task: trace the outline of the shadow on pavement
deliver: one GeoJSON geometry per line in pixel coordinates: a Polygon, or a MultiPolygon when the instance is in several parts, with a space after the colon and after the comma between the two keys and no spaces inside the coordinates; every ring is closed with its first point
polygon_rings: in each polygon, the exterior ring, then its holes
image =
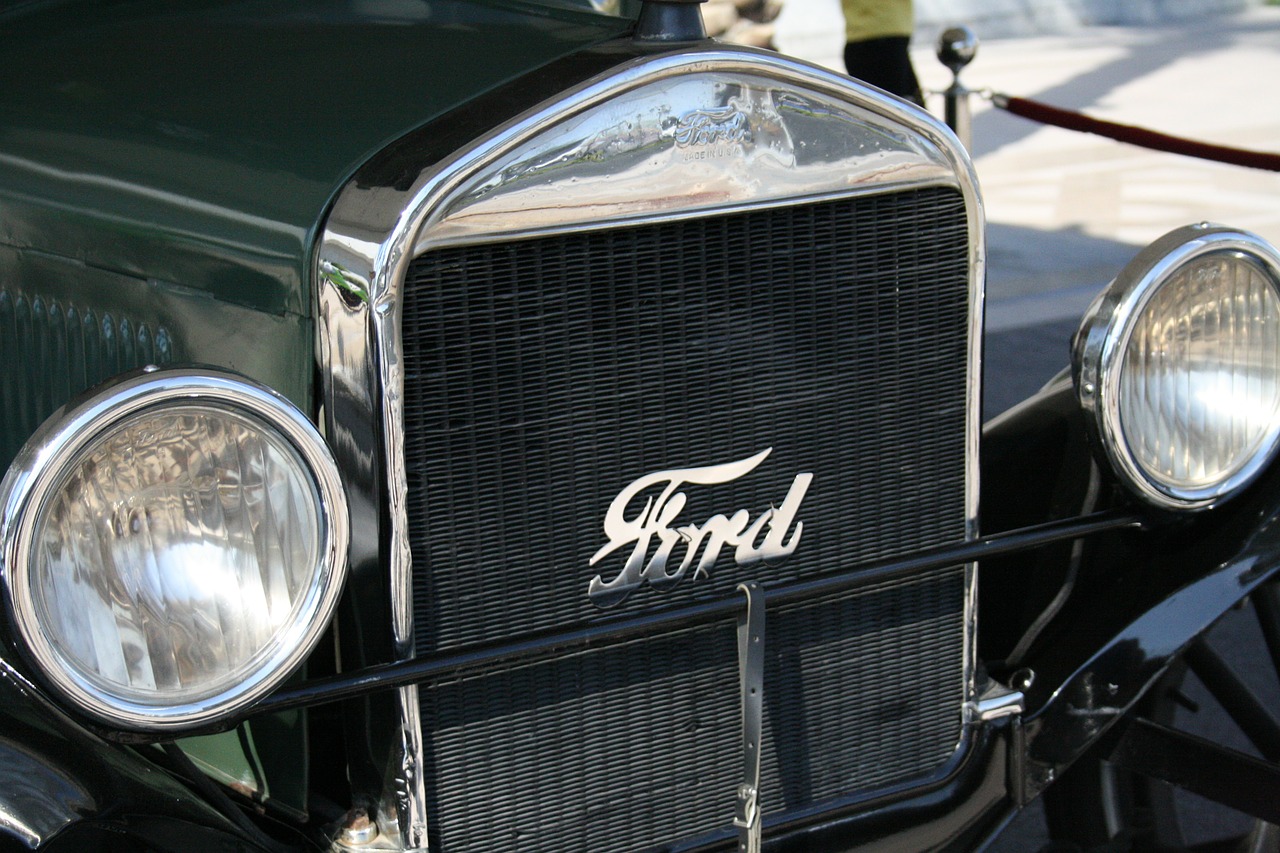
{"type": "Polygon", "coordinates": [[[1034,326],[988,335],[985,341],[983,398],[984,403],[983,420],[988,420],[1036,392],[1070,362],[1070,341],[1079,323],[1074,319],[1034,326]]]}
{"type": "MultiPolygon", "coordinates": [[[[1098,289],[1108,283],[1143,247],[1087,234],[1077,225],[1055,230],[1038,229],[998,223],[987,223],[987,294],[990,301],[1085,287],[1098,289]]],[[[1036,322],[1037,318],[1029,317],[1028,324],[1036,322]]],[[[1062,319],[1058,316],[1041,319],[1062,319]]]]}

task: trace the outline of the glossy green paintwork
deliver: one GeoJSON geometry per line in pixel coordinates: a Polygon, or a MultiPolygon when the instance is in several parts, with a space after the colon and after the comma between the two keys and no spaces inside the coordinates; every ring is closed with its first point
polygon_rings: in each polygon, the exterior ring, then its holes
{"type": "Polygon", "coordinates": [[[5,48],[0,63],[0,245],[44,251],[133,277],[174,283],[259,310],[308,314],[307,272],[311,242],[331,198],[360,164],[386,143],[478,94],[560,56],[623,31],[630,25],[619,18],[512,2],[459,2],[455,0],[269,0],[265,2],[59,2],[22,6],[0,16],[5,48]]]}
{"type": "Polygon", "coordinates": [[[151,363],[214,363],[252,377],[306,404],[312,374],[310,320],[294,313],[273,314],[217,301],[198,291],[154,280],[150,281],[95,268],[65,258],[0,246],[0,427],[0,469],[7,466],[24,440],[54,409],[82,390],[120,373],[151,363]]]}
{"type": "MultiPolygon", "coordinates": [[[[631,22],[586,11],[579,3],[530,4],[508,0],[266,0],[262,2],[98,2],[19,3],[0,12],[0,278],[0,469],[41,421],[69,398],[118,373],[150,362],[205,363],[238,371],[268,385],[312,412],[315,338],[310,289],[313,245],[332,199],[362,164],[387,143],[544,64],[627,31],[631,22]]],[[[189,745],[215,776],[294,810],[305,809],[305,719],[276,718],[189,745]]],[[[85,735],[86,758],[116,751],[85,735]]]]}
{"type": "MultiPolygon", "coordinates": [[[[97,312],[155,326],[170,320],[187,329],[174,358],[238,369],[312,411],[311,267],[313,243],[331,200],[360,165],[385,144],[537,66],[626,30],[629,21],[584,11],[501,0],[267,0],[263,2],[74,2],[24,3],[0,13],[5,48],[0,55],[0,287],[31,298],[60,289],[62,305],[93,304],[97,312]]],[[[64,386],[65,364],[35,359],[22,375],[0,374],[6,393],[34,397],[28,414],[0,413],[4,465],[32,427],[65,401],[68,394],[43,394],[43,385],[64,386]]],[[[71,395],[111,374],[109,370],[88,369],[71,395]]]]}
{"type": "Polygon", "coordinates": [[[302,710],[260,717],[247,721],[233,731],[213,735],[182,739],[181,746],[194,763],[213,778],[245,797],[271,807],[274,812],[299,821],[306,820],[308,755],[306,748],[307,715],[302,710]]]}

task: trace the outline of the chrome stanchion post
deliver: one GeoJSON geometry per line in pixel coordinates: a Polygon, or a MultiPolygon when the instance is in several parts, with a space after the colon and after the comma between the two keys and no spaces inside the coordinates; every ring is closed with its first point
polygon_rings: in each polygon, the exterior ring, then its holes
{"type": "Polygon", "coordinates": [[[937,43],[936,54],[940,62],[953,72],[953,82],[943,93],[944,99],[945,121],[952,129],[966,149],[971,149],[971,114],[969,96],[973,93],[960,82],[960,73],[976,56],[979,44],[976,34],[966,26],[950,27],[942,32],[937,43]]]}

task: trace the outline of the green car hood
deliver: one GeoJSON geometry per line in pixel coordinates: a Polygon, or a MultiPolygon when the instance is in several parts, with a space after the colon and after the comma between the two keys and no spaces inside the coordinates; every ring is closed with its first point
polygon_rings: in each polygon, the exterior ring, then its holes
{"type": "Polygon", "coordinates": [[[313,237],[332,198],[358,167],[384,145],[478,95],[562,56],[628,31],[631,21],[577,9],[498,0],[326,0],[73,2],[24,3],[0,12],[0,80],[0,247],[51,255],[133,277],[202,291],[219,299],[278,314],[310,312],[304,285],[313,237]]]}

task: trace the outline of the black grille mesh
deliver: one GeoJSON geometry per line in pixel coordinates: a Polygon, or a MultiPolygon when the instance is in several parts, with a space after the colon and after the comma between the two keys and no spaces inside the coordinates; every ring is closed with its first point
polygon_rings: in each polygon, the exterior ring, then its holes
{"type": "Polygon", "coordinates": [[[958,193],[932,190],[702,220],[436,252],[415,260],[406,284],[404,312],[406,458],[418,649],[428,652],[560,626],[597,615],[585,592],[592,576],[615,576],[625,555],[619,551],[592,568],[588,560],[606,542],[600,526],[609,502],[640,476],[669,469],[732,462],[773,447],[773,454],[751,475],[724,486],[690,488],[682,521],[700,522],[745,508],[753,517],[782,500],[796,473],[815,473],[802,510],[804,546],[791,561],[745,575],[723,557],[708,581],[684,584],[673,593],[641,592],[623,607],[641,610],[702,594],[728,594],[746,576],[768,581],[830,572],[863,560],[962,538],[964,530],[964,442],[967,299],[965,218],[958,193]]]}
{"type": "MultiPolygon", "coordinates": [[[[951,189],[925,189],[717,217],[429,252],[412,263],[404,289],[405,449],[417,651],[427,654],[578,624],[618,612],[636,613],[731,594],[741,580],[784,581],[841,571],[864,561],[964,538],[968,234],[962,197],[951,189]],[[730,483],[687,487],[681,525],[744,509],[754,518],[782,500],[797,473],[812,472],[813,482],[796,518],[805,525],[797,553],[777,565],[740,569],[727,548],[706,578],[687,579],[672,592],[641,588],[615,609],[601,612],[586,596],[591,577],[617,575],[629,548],[588,565],[606,540],[600,525],[611,500],[643,474],[743,460],[767,448],[774,450],[754,472],[730,483]]],[[[555,849],[630,850],[723,827],[733,811],[739,714],[733,628],[692,630],[423,692],[434,832],[446,849],[540,849],[539,836],[559,838],[555,849]]],[[[962,575],[951,571],[921,582],[809,607],[803,621],[770,612],[766,803],[774,811],[911,778],[933,771],[956,747],[959,725],[962,575]]]]}
{"type": "MultiPolygon", "coordinates": [[[[433,849],[452,851],[636,851],[724,830],[730,823],[743,770],[735,625],[729,623],[691,629],[435,688],[422,694],[433,849]]],[[[955,751],[960,736],[962,572],[953,571],[770,613],[767,627],[762,805],[768,815],[910,779],[942,765],[955,751]]]]}

